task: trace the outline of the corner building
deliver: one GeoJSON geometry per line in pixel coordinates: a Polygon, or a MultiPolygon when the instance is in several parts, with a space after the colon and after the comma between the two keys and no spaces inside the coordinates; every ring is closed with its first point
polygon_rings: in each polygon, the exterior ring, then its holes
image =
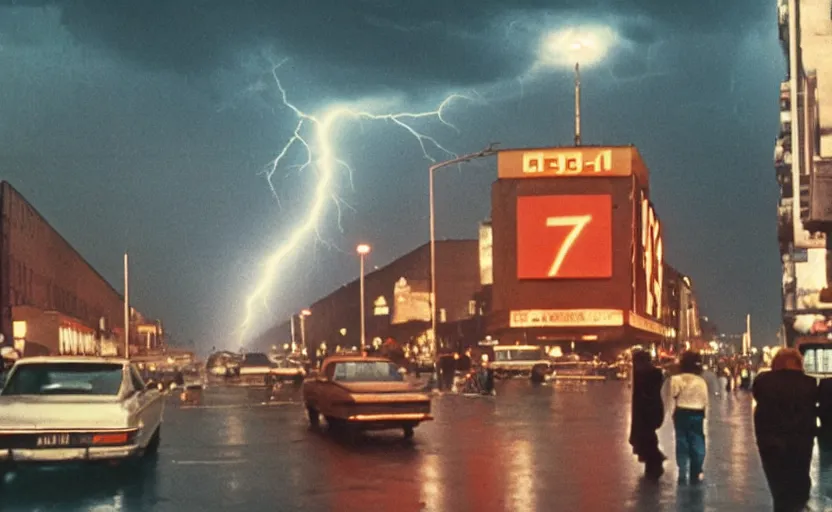
{"type": "MultiPolygon", "coordinates": [[[[445,240],[436,242],[436,269],[437,335],[442,346],[458,350],[466,346],[530,344],[573,350],[609,357],[637,343],[673,352],[694,344],[701,335],[697,320],[699,315],[691,280],[665,263],[661,222],[650,200],[648,171],[637,149],[631,146],[581,147],[505,150],[498,153],[498,178],[492,186],[492,218],[479,225],[479,240],[445,240]]],[[[424,245],[366,276],[365,306],[366,342],[389,336],[432,352],[429,244],[424,245]]],[[[295,324],[295,341],[305,336],[308,350],[317,350],[323,342],[330,349],[359,345],[360,302],[359,281],[355,280],[309,306],[311,314],[295,324]]],[[[261,347],[286,343],[294,330],[289,322],[270,329],[253,343],[261,347]]]]}
{"type": "Polygon", "coordinates": [[[498,154],[498,179],[492,186],[493,265],[492,307],[487,322],[487,330],[503,344],[526,343],[546,345],[576,344],[576,350],[596,353],[613,351],[638,343],[662,343],[668,336],[668,327],[663,323],[664,267],[661,224],[649,198],[649,173],[636,148],[631,146],[601,147],[584,146],[503,151],[498,154]]]}

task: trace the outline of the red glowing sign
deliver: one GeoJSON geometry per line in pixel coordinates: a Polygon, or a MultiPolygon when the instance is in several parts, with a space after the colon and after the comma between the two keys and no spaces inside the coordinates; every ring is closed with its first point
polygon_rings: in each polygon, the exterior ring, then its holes
{"type": "Polygon", "coordinates": [[[517,235],[518,279],[591,278],[608,278],[612,276],[612,203],[610,195],[556,195],[552,196],[522,196],[517,198],[517,235]]]}

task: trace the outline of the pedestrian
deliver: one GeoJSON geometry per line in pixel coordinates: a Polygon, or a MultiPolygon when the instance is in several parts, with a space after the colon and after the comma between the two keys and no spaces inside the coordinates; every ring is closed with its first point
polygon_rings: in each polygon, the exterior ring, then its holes
{"type": "Polygon", "coordinates": [[[709,395],[707,383],[701,376],[702,367],[700,354],[693,351],[685,351],[680,358],[680,373],[671,377],[670,388],[670,395],[675,404],[673,416],[676,446],[676,460],[679,471],[678,479],[679,483],[700,483],[703,479],[703,465],[706,452],[704,429],[704,421],[709,395]]]}
{"type": "Polygon", "coordinates": [[[664,414],[664,406],[661,393],[663,382],[662,371],[653,365],[650,353],[645,351],[637,351],[632,355],[633,367],[631,430],[629,441],[640,462],[645,463],[645,474],[648,478],[657,479],[664,473],[663,463],[666,458],[659,448],[658,439],[656,432],[663,422],[664,414]]]}
{"type": "Polygon", "coordinates": [[[741,367],[739,374],[740,378],[740,389],[747,391],[751,390],[751,375],[749,367],[747,363],[744,363],[741,367]]]}
{"type": "Polygon", "coordinates": [[[439,386],[441,391],[451,391],[453,387],[456,367],[456,361],[453,353],[446,352],[441,354],[438,359],[439,386]]]}
{"type": "Polygon", "coordinates": [[[731,369],[730,362],[725,366],[723,371],[726,381],[726,385],[725,389],[726,393],[731,393],[733,386],[734,377],[731,369]]]}
{"type": "Polygon", "coordinates": [[[804,374],[802,358],[797,349],[785,348],[778,351],[772,362],[771,371],[759,375],[754,381],[752,391],[756,404],[754,415],[754,425],[758,449],[776,512],[787,512],[803,510],[808,501],[811,486],[810,467],[817,428],[817,418],[818,386],[815,379],[804,374]]]}

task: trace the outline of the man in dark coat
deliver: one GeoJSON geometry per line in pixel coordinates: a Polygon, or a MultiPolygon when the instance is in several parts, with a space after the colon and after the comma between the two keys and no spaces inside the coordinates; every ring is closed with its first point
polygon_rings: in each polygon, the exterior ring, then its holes
{"type": "Polygon", "coordinates": [[[456,360],[453,353],[445,352],[439,355],[438,362],[439,385],[439,389],[443,391],[449,391],[452,389],[454,381],[456,366],[456,360]]]}
{"type": "Polygon", "coordinates": [[[663,463],[666,458],[659,448],[656,431],[662,424],[664,417],[664,406],[661,394],[663,379],[661,370],[653,366],[650,354],[644,351],[638,351],[633,354],[633,388],[631,423],[631,432],[629,441],[640,461],[645,463],[645,475],[650,478],[659,478],[663,473],[663,463]]]}
{"type": "Polygon", "coordinates": [[[803,373],[802,358],[798,350],[788,348],[779,350],[772,362],[771,371],[760,374],[753,383],[752,392],[757,404],[754,413],[754,422],[757,444],[763,467],[773,499],[775,512],[790,512],[803,510],[808,501],[811,486],[810,467],[817,426],[817,414],[818,388],[815,379],[803,373]]]}

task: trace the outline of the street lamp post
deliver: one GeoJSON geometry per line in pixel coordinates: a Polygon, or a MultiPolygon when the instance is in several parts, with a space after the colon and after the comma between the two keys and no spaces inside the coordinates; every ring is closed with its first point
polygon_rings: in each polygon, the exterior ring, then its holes
{"type": "Polygon", "coordinates": [[[497,143],[492,143],[486,148],[478,152],[468,154],[449,160],[433,164],[429,168],[429,199],[430,251],[430,283],[431,327],[432,334],[434,338],[434,343],[435,355],[438,355],[440,345],[437,333],[436,306],[436,261],[435,238],[435,205],[434,172],[439,169],[456,164],[494,155],[498,152],[494,147],[497,143]]]}
{"type": "Polygon", "coordinates": [[[356,249],[360,259],[360,345],[361,353],[364,354],[366,341],[365,318],[365,256],[370,253],[371,247],[367,244],[359,244],[356,249]]]}
{"type": "Polygon", "coordinates": [[[299,315],[300,319],[301,341],[302,350],[307,349],[306,339],[305,322],[305,318],[311,315],[311,311],[308,309],[303,309],[299,315]]]}
{"type": "Polygon", "coordinates": [[[130,312],[129,289],[129,260],[128,253],[124,252],[124,309],[123,313],[124,317],[124,357],[130,359],[130,354],[129,350],[130,342],[130,312]]]}
{"type": "Polygon", "coordinates": [[[574,70],[575,72],[575,125],[574,144],[576,147],[581,145],[581,91],[580,72],[579,63],[576,61],[574,70]]]}

